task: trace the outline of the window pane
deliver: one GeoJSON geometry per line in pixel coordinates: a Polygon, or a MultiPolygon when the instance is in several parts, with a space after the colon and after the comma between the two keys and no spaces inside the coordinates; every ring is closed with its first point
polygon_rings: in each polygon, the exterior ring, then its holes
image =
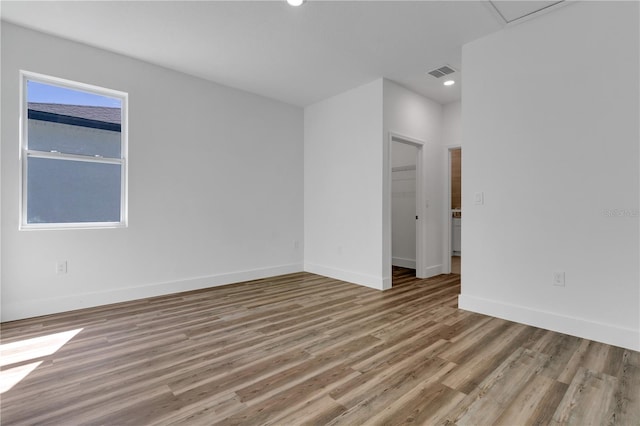
{"type": "Polygon", "coordinates": [[[98,155],[110,158],[121,158],[121,129],[122,101],[118,99],[44,83],[27,80],[28,131],[28,149],[48,152],[53,151],[71,154],[94,156],[98,155]]]}
{"type": "Polygon", "coordinates": [[[120,222],[121,185],[121,165],[78,161],[37,158],[29,157],[27,166],[28,178],[27,223],[71,223],[94,222],[120,222]]]}

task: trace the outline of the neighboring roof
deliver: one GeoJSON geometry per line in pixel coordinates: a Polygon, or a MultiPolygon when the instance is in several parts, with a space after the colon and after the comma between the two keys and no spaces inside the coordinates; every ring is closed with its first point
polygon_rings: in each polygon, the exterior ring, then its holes
{"type": "Polygon", "coordinates": [[[117,131],[121,130],[121,108],[96,106],[72,105],[49,103],[28,103],[28,107],[29,119],[61,123],[85,127],[96,128],[107,130],[117,131]]]}
{"type": "Polygon", "coordinates": [[[28,103],[28,109],[31,110],[69,116],[110,123],[121,124],[121,109],[119,108],[96,106],[76,105],[72,105],[49,103],[28,103]]]}

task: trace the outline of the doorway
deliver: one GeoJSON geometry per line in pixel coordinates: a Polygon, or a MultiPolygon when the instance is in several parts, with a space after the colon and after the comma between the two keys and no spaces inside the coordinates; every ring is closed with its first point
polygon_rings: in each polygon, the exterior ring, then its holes
{"type": "Polygon", "coordinates": [[[418,147],[412,144],[408,144],[398,140],[392,140],[391,153],[391,202],[392,264],[394,276],[412,274],[415,278],[417,247],[417,240],[416,236],[417,228],[416,218],[418,217],[416,212],[417,206],[416,199],[418,147]]]}
{"type": "Polygon", "coordinates": [[[462,254],[461,245],[462,223],[461,184],[462,175],[461,172],[461,162],[462,152],[461,148],[453,148],[449,150],[449,222],[450,248],[449,252],[451,269],[450,270],[452,274],[461,274],[461,258],[462,254]]]}
{"type": "Polygon", "coordinates": [[[424,221],[425,188],[423,163],[424,147],[424,142],[395,134],[390,132],[387,146],[386,179],[386,185],[385,209],[386,213],[385,250],[385,275],[390,278],[386,288],[390,288],[393,281],[393,276],[398,276],[398,269],[402,268],[401,275],[421,278],[425,278],[425,243],[426,239],[424,221]]]}

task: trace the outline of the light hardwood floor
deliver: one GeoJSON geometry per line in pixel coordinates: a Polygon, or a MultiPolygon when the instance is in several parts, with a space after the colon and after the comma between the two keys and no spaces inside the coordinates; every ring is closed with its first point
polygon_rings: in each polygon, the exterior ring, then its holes
{"type": "Polygon", "coordinates": [[[421,281],[402,268],[394,268],[394,288],[383,293],[304,272],[268,279],[2,324],[3,374],[15,378],[38,362],[37,367],[1,396],[1,425],[24,424],[76,425],[81,424],[125,425],[167,424],[332,425],[454,424],[490,425],[561,424],[640,425],[640,353],[456,309],[460,275],[444,275],[421,281]]]}

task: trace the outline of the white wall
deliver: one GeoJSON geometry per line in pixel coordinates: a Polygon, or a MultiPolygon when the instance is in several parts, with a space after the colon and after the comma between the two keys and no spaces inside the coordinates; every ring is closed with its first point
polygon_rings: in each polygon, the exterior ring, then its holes
{"type": "Polygon", "coordinates": [[[416,171],[418,148],[413,145],[392,141],[391,146],[392,180],[391,195],[392,211],[391,215],[392,223],[392,265],[416,269],[416,171]]]}
{"type": "Polygon", "coordinates": [[[380,79],[305,108],[305,270],[379,289],[391,288],[391,193],[390,132],[425,142],[422,151],[425,174],[425,190],[429,204],[425,221],[428,238],[425,244],[426,272],[430,275],[440,273],[442,244],[441,237],[442,172],[441,165],[442,147],[440,143],[441,106],[388,80],[380,79]]]}
{"type": "Polygon", "coordinates": [[[304,269],[308,271],[379,289],[384,288],[381,262],[382,244],[382,208],[383,134],[382,128],[383,100],[382,80],[378,80],[304,108],[304,231],[305,252],[304,269]]]}
{"type": "MultiPolygon", "coordinates": [[[[425,213],[423,219],[425,225],[424,252],[424,267],[421,275],[427,277],[441,273],[442,263],[442,231],[443,175],[442,162],[443,150],[441,142],[442,110],[441,105],[411,91],[389,80],[384,80],[384,131],[385,155],[389,156],[389,134],[392,133],[423,142],[422,155],[425,213]]],[[[385,277],[391,277],[391,226],[390,185],[384,187],[384,223],[383,246],[385,250],[383,254],[383,272],[385,277]]],[[[388,170],[388,161],[385,166],[385,171],[388,170]]],[[[389,177],[385,175],[384,179],[390,181],[389,177]]]]}
{"type": "Polygon", "coordinates": [[[461,117],[462,113],[462,107],[461,100],[444,105],[442,112],[442,144],[446,147],[460,147],[462,143],[461,133],[462,127],[461,117]]]}
{"type": "Polygon", "coordinates": [[[463,236],[462,293],[459,301],[462,308],[637,350],[640,346],[639,202],[639,115],[639,6],[637,2],[579,2],[468,44],[463,49],[464,88],[463,97],[464,180],[463,185],[465,231],[463,236]],[[552,286],[553,271],[566,272],[566,287],[552,286]],[[473,205],[473,193],[483,191],[484,205],[473,205]]]}
{"type": "Polygon", "coordinates": [[[302,109],[208,82],[122,56],[21,28],[2,22],[2,188],[1,207],[2,321],[303,270],[303,248],[295,249],[295,242],[303,243],[303,113],[302,109]],[[129,227],[125,229],[35,231],[18,231],[19,175],[18,109],[20,69],[129,92],[129,227]],[[68,260],[68,275],[55,275],[55,263],[59,260],[68,260]]]}

